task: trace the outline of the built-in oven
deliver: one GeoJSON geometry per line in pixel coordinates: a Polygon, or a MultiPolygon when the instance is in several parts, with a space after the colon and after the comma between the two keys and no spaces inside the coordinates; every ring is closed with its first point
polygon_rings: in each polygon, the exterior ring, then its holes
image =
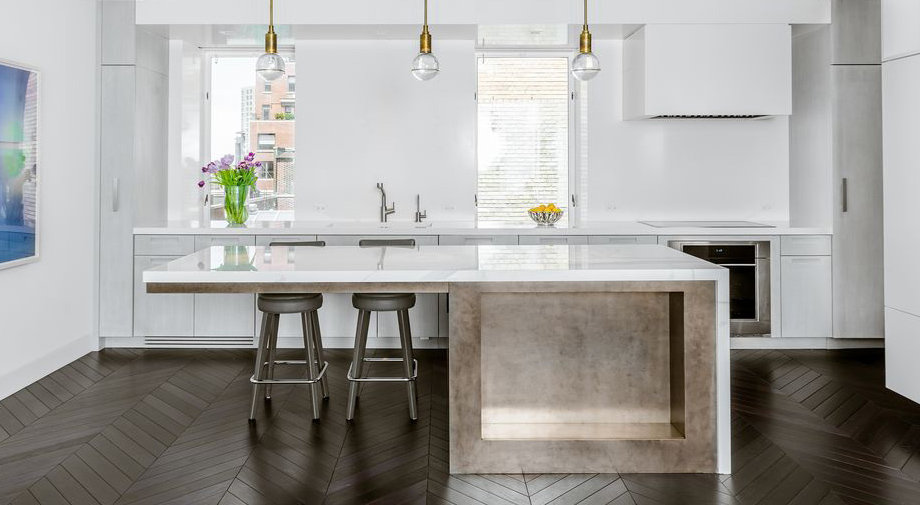
{"type": "Polygon", "coordinates": [[[729,278],[731,331],[732,335],[768,335],[771,331],[770,260],[770,241],[671,241],[669,245],[686,253],[712,263],[725,267],[729,270],[729,278]]]}

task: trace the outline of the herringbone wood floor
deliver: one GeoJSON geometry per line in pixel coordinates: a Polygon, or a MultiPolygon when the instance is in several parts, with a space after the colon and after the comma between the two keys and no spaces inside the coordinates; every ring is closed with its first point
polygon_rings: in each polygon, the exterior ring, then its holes
{"type": "Polygon", "coordinates": [[[882,351],[741,351],[733,353],[733,475],[512,475],[450,476],[447,472],[447,357],[444,351],[419,352],[420,419],[415,424],[408,423],[404,387],[390,384],[367,384],[354,425],[344,422],[346,351],[329,351],[332,402],[325,405],[321,424],[311,424],[309,399],[304,388],[276,387],[272,402],[253,426],[247,422],[252,352],[228,350],[184,351],[111,349],[87,355],[0,402],[0,504],[343,504],[388,504],[417,503],[554,505],[571,504],[920,504],[920,407],[884,389],[882,351]]]}

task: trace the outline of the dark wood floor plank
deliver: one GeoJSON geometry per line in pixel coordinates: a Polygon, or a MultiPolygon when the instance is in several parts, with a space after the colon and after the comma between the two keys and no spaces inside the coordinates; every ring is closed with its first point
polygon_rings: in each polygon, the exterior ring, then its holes
{"type": "MultiPolygon", "coordinates": [[[[737,351],[732,353],[732,476],[640,475],[450,475],[446,352],[419,350],[419,421],[408,423],[404,387],[375,383],[364,387],[355,423],[344,423],[345,374],[351,354],[346,350],[327,350],[333,399],[322,406],[323,421],[314,425],[308,389],[295,386],[279,387],[254,424],[247,423],[252,351],[108,350],[86,355],[0,402],[0,503],[164,503],[187,504],[293,503],[366,504],[420,503],[548,505],[641,504],[886,504],[920,503],[920,408],[884,388],[883,353],[876,351],[737,351]]],[[[294,358],[298,351],[284,350],[281,355],[294,358]]]]}

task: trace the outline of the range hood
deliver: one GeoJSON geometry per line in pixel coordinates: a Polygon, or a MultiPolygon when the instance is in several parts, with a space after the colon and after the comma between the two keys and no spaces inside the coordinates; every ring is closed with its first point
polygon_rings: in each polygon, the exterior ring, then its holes
{"type": "Polygon", "coordinates": [[[625,40],[623,47],[623,95],[624,119],[689,120],[751,120],[791,114],[791,27],[786,24],[670,24],[643,26],[625,40]]]}

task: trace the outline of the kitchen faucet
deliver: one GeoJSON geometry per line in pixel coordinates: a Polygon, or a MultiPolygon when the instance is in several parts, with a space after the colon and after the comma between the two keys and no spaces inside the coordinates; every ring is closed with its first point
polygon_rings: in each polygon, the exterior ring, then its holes
{"type": "Polygon", "coordinates": [[[377,183],[377,189],[379,189],[381,193],[380,221],[380,222],[386,224],[388,215],[395,213],[395,202],[388,207],[386,193],[384,189],[383,183],[377,183]]]}
{"type": "Polygon", "coordinates": [[[415,214],[415,223],[422,223],[423,219],[427,219],[427,211],[421,211],[420,204],[420,195],[417,194],[416,200],[416,204],[417,208],[415,214]]]}

